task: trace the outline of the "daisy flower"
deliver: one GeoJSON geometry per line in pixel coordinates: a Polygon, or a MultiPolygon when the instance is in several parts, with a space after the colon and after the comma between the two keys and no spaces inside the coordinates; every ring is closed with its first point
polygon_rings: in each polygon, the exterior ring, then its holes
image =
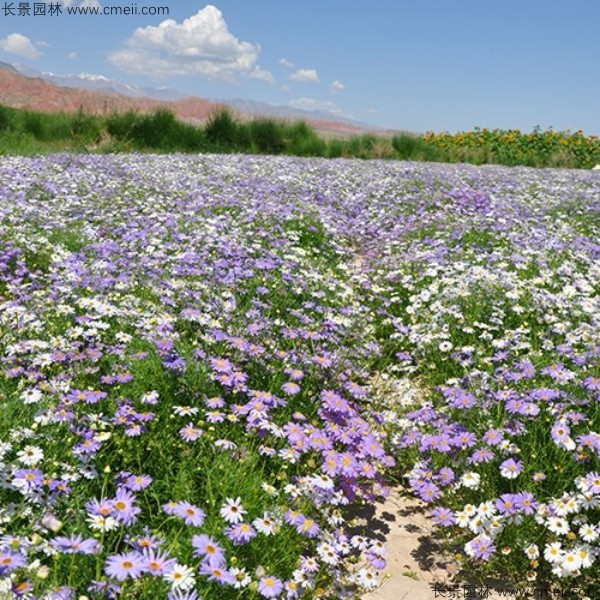
{"type": "Polygon", "coordinates": [[[243,515],[247,512],[243,507],[241,503],[241,497],[235,498],[237,499],[227,498],[225,503],[222,506],[220,510],[220,514],[227,523],[234,524],[241,523],[244,519],[243,515]]]}
{"type": "Polygon", "coordinates": [[[241,589],[246,587],[252,582],[251,578],[245,569],[236,567],[233,567],[228,570],[233,577],[234,581],[231,586],[236,589],[241,589]]]}
{"type": "Polygon", "coordinates": [[[206,515],[202,510],[186,501],[179,501],[174,508],[174,514],[183,519],[185,524],[190,526],[201,527],[204,521],[206,515]]]}
{"type": "Polygon", "coordinates": [[[225,558],[224,551],[214,539],[204,534],[194,535],[192,539],[192,545],[194,548],[194,555],[202,557],[204,562],[214,566],[222,566],[225,562],[225,558]]]}
{"type": "Polygon", "coordinates": [[[278,522],[266,511],[261,519],[261,517],[254,519],[253,524],[257,531],[268,536],[275,534],[275,529],[278,524],[278,522]]]}
{"type": "Polygon", "coordinates": [[[109,556],[106,562],[105,571],[106,575],[120,581],[124,581],[128,577],[135,579],[139,577],[145,571],[145,561],[143,556],[135,551],[126,553],[109,556]]]}
{"type": "Polygon", "coordinates": [[[193,569],[185,565],[181,565],[175,562],[174,564],[170,566],[162,576],[163,579],[170,584],[172,588],[182,591],[187,591],[192,589],[195,585],[195,578],[193,569]]]}
{"type": "Polygon", "coordinates": [[[271,576],[266,576],[259,579],[258,590],[261,595],[266,598],[274,598],[278,596],[283,589],[283,584],[281,580],[275,577],[271,576]]]}

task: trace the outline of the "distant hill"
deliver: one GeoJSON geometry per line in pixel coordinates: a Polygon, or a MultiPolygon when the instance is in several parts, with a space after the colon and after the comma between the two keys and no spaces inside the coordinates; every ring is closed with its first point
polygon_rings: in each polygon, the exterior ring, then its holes
{"type": "Polygon", "coordinates": [[[230,106],[243,120],[258,116],[288,120],[303,120],[319,131],[344,134],[359,133],[377,128],[325,111],[309,111],[244,99],[224,100],[208,100],[186,95],[179,91],[169,88],[140,87],[97,74],[83,73],[76,75],[61,75],[49,72],[42,72],[24,65],[0,62],[0,103],[17,108],[26,108],[48,112],[64,110],[71,111],[82,109],[87,112],[98,114],[130,110],[151,111],[161,106],[169,108],[180,118],[195,123],[203,121],[217,106],[230,106]]]}
{"type": "Polygon", "coordinates": [[[94,114],[106,114],[130,110],[148,112],[161,107],[170,108],[179,118],[194,122],[202,122],[216,108],[216,104],[197,98],[186,98],[175,101],[162,101],[144,97],[135,98],[108,91],[91,91],[55,85],[40,78],[26,76],[13,69],[5,69],[0,66],[0,103],[15,108],[23,108],[45,112],[57,112],[61,111],[72,112],[79,110],[94,114]]]}
{"type": "Polygon", "coordinates": [[[19,71],[12,65],[8,63],[1,61],[0,62],[0,69],[10,71],[8,72],[18,73],[19,71]]]}
{"type": "Polygon", "coordinates": [[[136,98],[145,97],[157,100],[178,100],[190,96],[176,90],[165,87],[156,88],[135,86],[118,80],[108,78],[102,75],[87,73],[61,75],[50,72],[43,72],[28,66],[17,64],[12,66],[20,73],[30,77],[40,78],[58,86],[93,91],[108,92],[136,98]]]}

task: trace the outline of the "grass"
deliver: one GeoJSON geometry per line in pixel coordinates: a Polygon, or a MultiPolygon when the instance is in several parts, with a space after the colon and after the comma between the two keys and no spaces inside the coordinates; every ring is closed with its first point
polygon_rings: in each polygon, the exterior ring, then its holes
{"type": "Polygon", "coordinates": [[[87,114],[80,110],[76,113],[43,113],[0,106],[0,155],[26,155],[45,154],[64,151],[106,153],[130,152],[243,153],[338,158],[383,159],[435,162],[518,165],[542,167],[589,168],[600,162],[600,140],[594,136],[585,136],[580,132],[557,132],[536,128],[530,135],[513,129],[508,131],[479,129],[469,132],[416,135],[406,133],[388,137],[367,133],[354,135],[345,139],[323,139],[305,122],[292,123],[263,117],[241,122],[226,106],[216,109],[200,127],[180,121],[169,110],[162,108],[152,113],[127,112],[101,116],[87,114]]]}

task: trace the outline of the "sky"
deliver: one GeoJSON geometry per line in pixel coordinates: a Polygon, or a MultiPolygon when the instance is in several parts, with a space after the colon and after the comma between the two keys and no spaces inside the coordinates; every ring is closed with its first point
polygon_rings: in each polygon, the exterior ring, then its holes
{"type": "Polygon", "coordinates": [[[62,15],[48,15],[50,2],[46,1],[46,15],[33,15],[35,2],[2,2],[0,6],[0,60],[60,74],[95,73],[136,85],[171,88],[207,99],[241,98],[306,109],[319,109],[379,127],[417,132],[470,130],[476,127],[531,131],[535,126],[600,135],[600,0],[349,0],[215,0],[210,4],[195,0],[59,0],[62,15]],[[69,7],[127,8],[136,15],[67,15],[69,7]],[[31,15],[19,15],[19,5],[29,6],[31,15]],[[168,10],[168,14],[144,15],[160,8],[168,10]]]}

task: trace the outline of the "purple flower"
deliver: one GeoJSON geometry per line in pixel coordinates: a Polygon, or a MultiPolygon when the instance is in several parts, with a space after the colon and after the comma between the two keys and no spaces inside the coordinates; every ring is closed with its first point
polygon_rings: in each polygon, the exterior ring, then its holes
{"type": "Polygon", "coordinates": [[[194,556],[202,557],[203,562],[215,567],[221,567],[226,563],[225,558],[224,551],[214,539],[204,534],[194,535],[192,539],[192,545],[194,548],[194,556]]]}
{"type": "Polygon", "coordinates": [[[466,431],[458,434],[454,436],[451,440],[452,445],[459,448],[463,449],[470,448],[476,444],[477,438],[475,434],[471,432],[466,431]]]}
{"type": "Polygon", "coordinates": [[[130,491],[123,487],[117,489],[115,497],[111,502],[112,513],[111,514],[116,520],[126,525],[133,524],[137,519],[136,515],[140,513],[141,509],[135,505],[136,498],[132,495],[130,491]]]}
{"type": "Polygon", "coordinates": [[[42,486],[44,478],[44,476],[41,470],[36,468],[31,469],[17,469],[14,473],[12,483],[14,486],[22,489],[26,492],[31,492],[42,486]]]}
{"type": "Polygon", "coordinates": [[[148,475],[131,475],[125,480],[124,485],[132,491],[139,491],[144,489],[148,487],[152,482],[152,478],[148,475]]]}
{"type": "Polygon", "coordinates": [[[22,554],[16,553],[10,550],[0,548],[0,576],[4,576],[12,572],[17,569],[26,565],[27,559],[22,554]]]}
{"type": "Polygon", "coordinates": [[[582,385],[586,390],[591,391],[600,391],[600,377],[589,376],[583,380],[582,385]]]}
{"type": "Polygon", "coordinates": [[[240,523],[227,528],[224,533],[235,545],[242,545],[247,543],[257,535],[256,532],[252,526],[246,523],[240,523]]]}
{"type": "Polygon", "coordinates": [[[466,544],[465,549],[468,554],[473,557],[485,561],[487,561],[496,549],[491,538],[483,534],[481,534],[466,544]]]}
{"type": "Polygon", "coordinates": [[[468,462],[470,464],[489,463],[493,459],[494,455],[492,451],[487,448],[479,448],[469,457],[468,462]]]}
{"type": "Polygon", "coordinates": [[[199,571],[200,574],[208,576],[208,580],[218,583],[222,585],[231,584],[235,583],[235,578],[228,570],[224,568],[224,565],[214,565],[209,562],[201,564],[199,571]]]}
{"type": "Polygon", "coordinates": [[[538,507],[538,503],[533,495],[529,492],[524,491],[519,493],[514,496],[514,503],[516,508],[522,512],[527,515],[533,514],[538,507]]]}
{"type": "Polygon", "coordinates": [[[302,513],[289,509],[283,516],[284,521],[290,525],[297,526],[302,523],[305,519],[305,517],[302,513]]]}
{"type": "Polygon", "coordinates": [[[458,394],[454,394],[448,399],[448,403],[451,407],[459,409],[467,409],[471,408],[477,404],[476,398],[471,394],[460,390],[458,394]]]}
{"type": "Polygon", "coordinates": [[[98,592],[103,593],[105,597],[109,600],[115,600],[121,592],[121,586],[113,582],[104,580],[102,581],[97,581],[93,580],[88,588],[88,591],[93,592],[98,592]]]}
{"type": "Polygon", "coordinates": [[[292,380],[296,381],[301,380],[304,376],[304,374],[302,370],[298,369],[287,368],[283,370],[292,380]]]}
{"type": "Polygon", "coordinates": [[[175,588],[169,592],[167,596],[167,600],[200,600],[200,597],[196,591],[197,590],[189,590],[185,591],[175,588]]]}
{"type": "Polygon", "coordinates": [[[146,564],[145,558],[137,552],[126,553],[109,556],[106,563],[105,572],[107,576],[117,579],[119,581],[123,581],[128,577],[135,579],[139,577],[144,572],[146,564]]]}
{"type": "Polygon", "coordinates": [[[68,537],[60,536],[53,539],[50,543],[56,550],[65,554],[73,554],[77,553],[84,554],[92,554],[97,553],[100,549],[100,544],[95,539],[91,538],[84,540],[80,534],[76,535],[73,534],[68,537]]]}
{"type": "Polygon", "coordinates": [[[144,570],[150,574],[156,576],[162,576],[172,568],[176,562],[175,559],[170,558],[166,552],[158,553],[151,549],[144,553],[144,570]]]}
{"type": "Polygon", "coordinates": [[[454,471],[448,467],[444,467],[440,469],[437,475],[437,481],[440,485],[445,486],[449,485],[454,482],[455,478],[454,471]]]}
{"type": "Polygon", "coordinates": [[[521,473],[523,466],[522,461],[515,461],[514,459],[510,458],[501,463],[500,468],[500,472],[502,476],[508,479],[515,479],[521,473]]]}
{"type": "Polygon", "coordinates": [[[419,485],[416,490],[419,496],[423,501],[428,502],[432,502],[439,498],[441,494],[439,487],[433,483],[427,481],[426,483],[419,485]]]}
{"type": "Polygon", "coordinates": [[[293,382],[285,382],[287,383],[283,384],[282,389],[286,394],[290,395],[294,395],[300,392],[301,389],[299,385],[293,382]]]}
{"type": "Polygon", "coordinates": [[[339,453],[335,455],[335,472],[348,477],[352,477],[356,475],[357,462],[353,454],[349,452],[339,453]]]}
{"type": "Polygon", "coordinates": [[[455,521],[454,515],[452,511],[446,508],[442,507],[436,507],[431,511],[431,516],[435,523],[439,525],[448,526],[452,525],[455,521]]]}
{"type": "Polygon", "coordinates": [[[320,530],[318,524],[314,520],[309,518],[304,517],[300,522],[296,524],[296,528],[299,533],[304,536],[310,538],[316,537],[319,533],[320,530]]]}
{"type": "Polygon", "coordinates": [[[382,570],[386,568],[387,563],[386,559],[382,556],[372,551],[366,552],[366,558],[370,565],[377,570],[382,570]]]}
{"type": "Polygon", "coordinates": [[[266,598],[276,598],[280,594],[283,589],[283,584],[281,580],[275,577],[270,576],[266,576],[259,579],[258,590],[261,595],[266,598]]]}
{"type": "Polygon", "coordinates": [[[564,421],[560,420],[555,422],[551,430],[551,435],[554,440],[558,442],[564,442],[570,439],[570,428],[564,421]]]}
{"type": "Polygon", "coordinates": [[[175,515],[183,519],[185,524],[190,526],[201,527],[204,521],[206,515],[202,510],[186,501],[180,501],[175,506],[173,511],[175,515]]]}
{"type": "Polygon", "coordinates": [[[519,507],[517,498],[515,494],[507,494],[509,493],[501,495],[495,502],[495,505],[499,513],[503,515],[508,515],[508,516],[516,514],[519,512],[519,507]]]}

